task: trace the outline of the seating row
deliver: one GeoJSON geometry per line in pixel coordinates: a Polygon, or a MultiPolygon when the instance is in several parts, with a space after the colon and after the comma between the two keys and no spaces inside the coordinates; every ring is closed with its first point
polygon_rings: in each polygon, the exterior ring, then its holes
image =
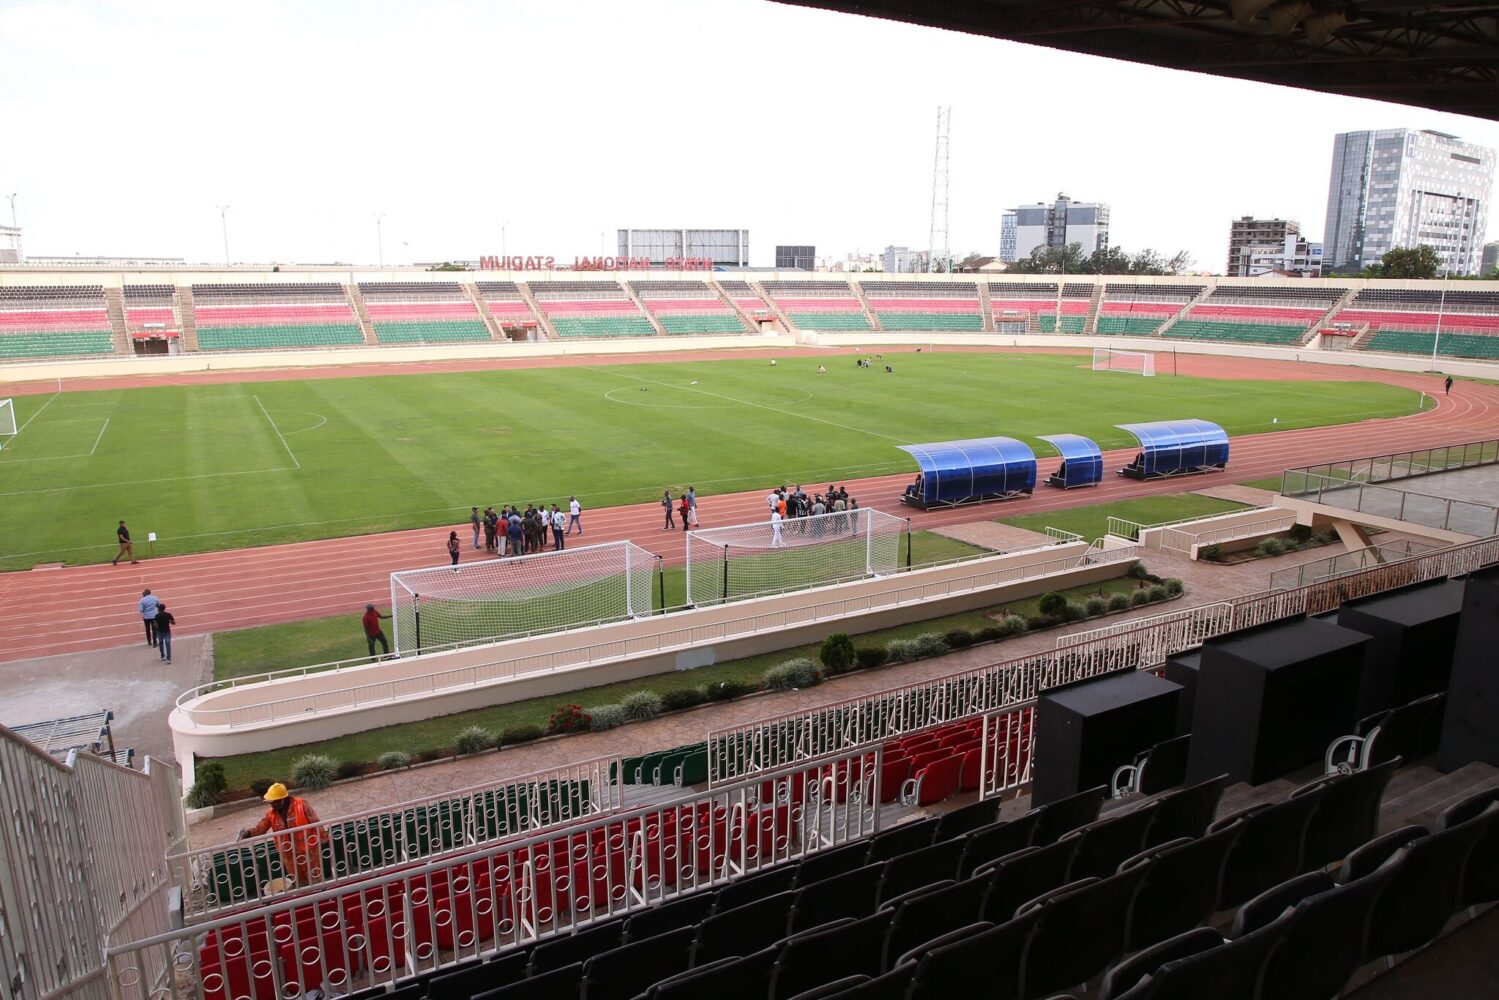
{"type": "Polygon", "coordinates": [[[1040,330],[1045,333],[1059,332],[1083,334],[1086,322],[1086,316],[1066,315],[1059,317],[1053,314],[1041,314],[1037,317],[1040,330]]]}
{"type": "Polygon", "coordinates": [[[1237,323],[1182,319],[1161,335],[1168,338],[1286,345],[1296,343],[1306,332],[1307,327],[1264,323],[1237,323]]]}
{"type": "Polygon", "coordinates": [[[358,325],[352,323],[338,324],[310,324],[199,327],[197,333],[200,350],[234,350],[359,345],[365,341],[358,325]]]}
{"type": "Polygon", "coordinates": [[[113,338],[110,332],[65,331],[42,333],[0,333],[0,357],[11,358],[53,357],[73,355],[104,354],[113,352],[113,338]]]}
{"type": "Polygon", "coordinates": [[[558,335],[564,337],[599,337],[650,336],[656,333],[648,318],[640,314],[620,316],[594,316],[588,317],[566,316],[552,316],[549,311],[549,318],[558,335]]]}
{"type": "Polygon", "coordinates": [[[1462,334],[1444,332],[1436,344],[1436,334],[1391,330],[1380,330],[1375,332],[1361,345],[1363,349],[1430,356],[1435,345],[1440,356],[1486,359],[1499,359],[1499,336],[1462,334]]]}

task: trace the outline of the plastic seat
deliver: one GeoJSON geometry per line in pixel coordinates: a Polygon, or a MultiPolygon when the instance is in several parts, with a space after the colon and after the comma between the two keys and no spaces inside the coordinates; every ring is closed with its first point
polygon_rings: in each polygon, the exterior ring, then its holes
{"type": "Polygon", "coordinates": [[[1145,949],[1112,967],[1105,973],[1100,987],[1099,1000],[1114,1000],[1132,989],[1146,976],[1168,962],[1192,956],[1224,945],[1224,939],[1218,932],[1208,928],[1196,928],[1145,949]]]}
{"type": "Polygon", "coordinates": [[[1077,841],[1066,840],[1042,847],[1029,848],[983,866],[973,875],[974,880],[987,876],[989,887],[983,906],[982,918],[995,923],[1002,923],[1013,917],[1022,906],[1067,884],[1067,875],[1077,841]]]}
{"type": "Polygon", "coordinates": [[[1044,995],[1089,980],[1125,950],[1133,900],[1150,866],[1143,863],[1103,879],[1089,879],[1077,882],[1023,906],[1016,916],[1036,914],[1039,920],[1024,961],[1024,994],[1028,996],[1044,995]]]}
{"type": "Polygon", "coordinates": [[[821,850],[805,856],[796,867],[796,883],[798,887],[809,885],[863,866],[868,856],[868,841],[857,841],[834,848],[821,850]]]}
{"type": "Polygon", "coordinates": [[[938,821],[932,817],[895,826],[874,835],[869,842],[865,862],[870,863],[886,861],[897,856],[932,844],[938,821]]]}
{"type": "Polygon", "coordinates": [[[980,866],[1031,846],[1039,816],[1033,812],[1009,822],[997,822],[972,831],[964,840],[964,853],[959,866],[958,877],[967,877],[980,866]]]}
{"type": "Polygon", "coordinates": [[[1156,818],[1146,835],[1145,846],[1150,847],[1183,837],[1201,837],[1212,823],[1228,779],[1226,775],[1221,775],[1166,794],[1155,800],[1156,818]]]}
{"type": "Polygon", "coordinates": [[[963,852],[963,844],[959,841],[948,841],[909,851],[885,863],[879,890],[880,904],[926,885],[953,878],[963,852]]]}
{"type": "Polygon", "coordinates": [[[845,990],[840,996],[840,1000],[905,1000],[915,967],[913,963],[900,966],[861,985],[845,990]]]}
{"type": "Polygon", "coordinates": [[[796,892],[786,891],[709,916],[697,925],[692,954],[692,965],[697,966],[717,959],[747,954],[768,946],[786,936],[796,892]]]}
{"type": "Polygon", "coordinates": [[[1302,865],[1308,869],[1323,866],[1342,859],[1354,849],[1375,835],[1380,805],[1386,785],[1403,761],[1398,757],[1350,774],[1326,776],[1293,791],[1290,798],[1311,794],[1320,787],[1325,790],[1320,807],[1314,812],[1308,827],[1302,865]]]}
{"type": "Polygon", "coordinates": [[[934,837],[934,841],[950,840],[997,822],[1001,806],[1001,800],[997,798],[978,801],[943,814],[938,820],[938,828],[934,837]]]}
{"type": "Polygon", "coordinates": [[[1208,830],[1215,832],[1242,820],[1244,825],[1229,852],[1224,869],[1222,887],[1217,906],[1223,908],[1239,905],[1302,871],[1306,834],[1313,816],[1322,803],[1326,788],[1309,788],[1301,795],[1280,802],[1254,806],[1218,820],[1208,830]]]}
{"type": "MultiPolygon", "coordinates": [[[[796,864],[782,864],[727,883],[717,891],[714,906],[717,911],[727,910],[753,901],[764,896],[790,890],[794,887],[798,872],[796,864]]],[[[708,899],[712,902],[715,894],[707,893],[708,899]]]]}
{"type": "Polygon", "coordinates": [[[1039,912],[1015,918],[925,950],[916,961],[909,994],[911,1000],[934,998],[983,997],[987,1000],[1018,1000],[1022,995],[1022,979],[1028,950],[1040,916],[1039,912]]]}
{"type": "Polygon", "coordinates": [[[1052,802],[1033,810],[1037,814],[1036,827],[1032,843],[1039,845],[1053,843],[1064,834],[1096,820],[1107,792],[1107,787],[1101,785],[1052,802]]]}
{"type": "Polygon", "coordinates": [[[854,975],[818,986],[789,998],[789,1000],[828,1000],[846,996],[848,990],[868,983],[872,977],[865,975],[854,975]]]}
{"type": "Polygon", "coordinates": [[[790,928],[793,933],[842,917],[862,917],[876,910],[880,882],[884,867],[883,862],[866,866],[796,890],[794,894],[790,928]]]}
{"type": "MultiPolygon", "coordinates": [[[[1462,902],[1466,907],[1499,900],[1499,825],[1495,825],[1482,837],[1470,855],[1463,879],[1462,902]]],[[[1447,808],[1438,819],[1437,830],[1443,830],[1479,815],[1492,804],[1499,801],[1499,786],[1479,792],[1447,808]]]]}
{"type": "MultiPolygon", "coordinates": [[[[655,906],[637,911],[630,915],[626,928],[625,943],[631,942],[685,926],[694,926],[709,915],[715,904],[715,894],[711,892],[698,892],[655,906]]],[[[725,890],[736,884],[730,883],[725,890]]],[[[767,890],[768,895],[775,890],[767,890]]]]}
{"type": "Polygon", "coordinates": [[[468,1000],[478,994],[501,988],[526,978],[530,956],[526,951],[516,951],[486,962],[475,963],[466,968],[433,977],[427,984],[423,994],[431,1000],[468,1000]]]}
{"type": "Polygon", "coordinates": [[[1260,1000],[1259,986],[1265,966],[1295,917],[1294,911],[1288,909],[1270,923],[1240,937],[1225,941],[1217,947],[1173,959],[1148,972],[1135,988],[1118,996],[1117,1000],[1260,1000]]]}
{"type": "Polygon", "coordinates": [[[880,911],[859,919],[848,920],[825,930],[817,930],[793,936],[784,943],[771,977],[768,996],[773,1000],[789,998],[835,979],[858,975],[872,977],[883,972],[881,965],[884,942],[894,914],[889,911],[880,911]]]}
{"type": "Polygon", "coordinates": [[[1076,841],[1072,862],[1068,872],[1068,881],[1075,881],[1089,877],[1105,877],[1114,873],[1122,862],[1137,855],[1145,845],[1146,832],[1154,821],[1155,803],[1149,802],[1134,810],[1110,815],[1064,835],[1063,839],[1076,841]]]}
{"type": "Polygon", "coordinates": [[[1124,868],[1147,862],[1150,867],[1134,903],[1128,948],[1134,951],[1189,930],[1208,918],[1215,910],[1227,856],[1243,827],[1243,823],[1234,823],[1196,839],[1184,838],[1151,848],[1144,853],[1123,863],[1124,868]]]}
{"type": "Polygon", "coordinates": [[[1435,752],[1439,740],[1445,703],[1445,693],[1437,692],[1385,711],[1368,716],[1357,723],[1354,733],[1334,740],[1324,755],[1328,773],[1350,773],[1400,757],[1406,760],[1415,760],[1435,752]]]}
{"type": "Polygon", "coordinates": [[[571,1000],[579,996],[583,977],[583,964],[576,963],[560,969],[475,996],[472,1000],[571,1000]]]}
{"type": "Polygon", "coordinates": [[[914,764],[913,777],[902,786],[900,798],[903,804],[922,807],[942,801],[958,791],[963,759],[962,755],[944,751],[941,757],[923,765],[914,764]]]}
{"type": "Polygon", "coordinates": [[[594,955],[583,966],[582,1000],[630,1000],[660,979],[688,969],[695,932],[693,928],[682,928],[594,955]]]}
{"type": "Polygon", "coordinates": [[[734,956],[696,965],[690,970],[658,980],[645,994],[646,1000],[701,1000],[706,997],[715,1000],[763,1000],[766,994],[766,985],[780,948],[777,944],[741,957],[734,956]]]}
{"type": "Polygon", "coordinates": [[[626,923],[622,918],[581,929],[572,934],[547,939],[540,942],[531,950],[529,971],[531,975],[537,975],[578,962],[585,962],[596,954],[602,953],[622,945],[626,923]]]}
{"type": "Polygon", "coordinates": [[[891,909],[892,921],[884,946],[884,968],[893,968],[897,959],[925,940],[979,921],[982,915],[984,900],[990,889],[989,879],[974,878],[948,884],[929,891],[909,894],[891,909]]]}

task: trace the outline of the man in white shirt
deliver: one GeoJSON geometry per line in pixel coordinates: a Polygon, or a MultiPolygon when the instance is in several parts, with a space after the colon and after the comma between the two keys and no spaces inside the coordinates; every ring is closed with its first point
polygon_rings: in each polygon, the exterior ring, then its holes
{"type": "Polygon", "coordinates": [[[782,536],[782,527],[781,523],[783,519],[778,509],[773,509],[770,516],[770,520],[773,534],[772,541],[772,548],[784,546],[782,536]]]}
{"type": "Polygon", "coordinates": [[[574,495],[569,497],[569,516],[566,534],[572,534],[574,528],[577,528],[577,533],[581,535],[584,532],[581,524],[581,506],[574,495]]]}

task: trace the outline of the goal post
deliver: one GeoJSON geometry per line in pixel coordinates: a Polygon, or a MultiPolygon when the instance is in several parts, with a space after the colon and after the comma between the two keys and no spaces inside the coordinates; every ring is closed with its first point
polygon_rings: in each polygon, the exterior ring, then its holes
{"type": "Polygon", "coordinates": [[[7,442],[4,438],[13,437],[18,433],[12,399],[0,399],[0,449],[4,448],[7,442]]]}
{"type": "Polygon", "coordinates": [[[686,592],[689,605],[701,606],[891,574],[899,570],[900,540],[907,523],[904,519],[871,509],[862,509],[693,531],[687,535],[686,592]]]}
{"type": "Polygon", "coordinates": [[[448,646],[492,641],[647,616],[655,610],[653,580],[659,557],[628,541],[622,541],[509,558],[489,558],[463,564],[395,572],[389,575],[395,651],[405,654],[448,646]]]}
{"type": "Polygon", "coordinates": [[[1132,351],[1109,348],[1094,348],[1092,370],[1097,371],[1114,371],[1147,376],[1155,376],[1154,354],[1149,352],[1132,351]]]}

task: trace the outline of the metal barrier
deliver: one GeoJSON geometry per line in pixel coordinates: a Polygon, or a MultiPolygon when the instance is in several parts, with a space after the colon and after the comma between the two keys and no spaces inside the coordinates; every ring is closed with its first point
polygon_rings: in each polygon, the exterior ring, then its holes
{"type": "Polygon", "coordinates": [[[981,748],[981,771],[979,799],[988,799],[1018,792],[1030,784],[1034,728],[1035,700],[984,715],[981,748]]]}
{"type": "Polygon", "coordinates": [[[1192,532],[1182,528],[1165,528],[1161,534],[1161,549],[1190,556],[1196,547],[1250,538],[1260,535],[1269,534],[1287,529],[1295,520],[1295,515],[1287,510],[1274,516],[1246,523],[1241,522],[1216,528],[1210,528],[1200,532],[1192,532]]]}
{"type": "Polygon", "coordinates": [[[1066,543],[1083,541],[1083,536],[1079,534],[1047,525],[1044,529],[1045,534],[1060,543],[1066,543]]]}
{"type": "Polygon", "coordinates": [[[1416,450],[1288,469],[1283,472],[1281,494],[1288,496],[1303,496],[1308,488],[1307,477],[1323,480],[1373,484],[1428,474],[1432,472],[1499,464],[1499,438],[1429,449],[1416,450]]]}
{"type": "Polygon", "coordinates": [[[1294,589],[1328,577],[1357,571],[1381,564],[1407,559],[1415,555],[1441,548],[1440,544],[1410,539],[1375,545],[1336,554],[1336,555],[1271,572],[1270,590],[1283,590],[1294,589]]]}
{"type": "Polygon", "coordinates": [[[1294,494],[1297,498],[1340,509],[1392,518],[1400,521],[1472,535],[1485,536],[1499,532],[1499,506],[1420,493],[1388,486],[1382,486],[1299,471],[1297,475],[1300,492],[1294,494]]]}
{"type": "Polygon", "coordinates": [[[321,819],[316,828],[320,842],[317,863],[301,862],[302,884],[285,884],[290,874],[279,845],[286,845],[286,834],[269,833],[231,843],[172,853],[167,858],[174,882],[181,890],[184,916],[198,918],[321,885],[333,885],[483,845],[513,840],[595,815],[617,811],[623,804],[622,757],[607,756],[370,810],[321,819]]]}
{"type": "Polygon", "coordinates": [[[1142,656],[1146,663],[1159,663],[1174,652],[1200,644],[1207,639],[1230,630],[1235,607],[1227,601],[1213,604],[1197,606],[1141,619],[1129,620],[1091,630],[1058,637],[1055,645],[1058,650],[1084,646],[1119,635],[1135,634],[1135,641],[1142,643],[1142,656]]]}
{"type": "Polygon", "coordinates": [[[750,781],[665,804],[587,820],[553,832],[310,893],[92,953],[106,955],[112,1000],[193,1000],[215,998],[307,996],[314,989],[337,996],[444,969],[724,883],[752,872],[867,836],[878,829],[882,756],[878,749],[803,762],[750,781]],[[134,971],[169,965],[181,973],[149,988],[134,971]]]}
{"type": "Polygon", "coordinates": [[[1226,514],[1243,513],[1251,507],[1239,510],[1225,511],[1218,514],[1200,514],[1148,524],[1144,524],[1127,519],[1109,515],[1106,520],[1107,534],[1137,542],[1142,531],[1197,522],[1211,517],[1222,516],[1226,514]]]}

